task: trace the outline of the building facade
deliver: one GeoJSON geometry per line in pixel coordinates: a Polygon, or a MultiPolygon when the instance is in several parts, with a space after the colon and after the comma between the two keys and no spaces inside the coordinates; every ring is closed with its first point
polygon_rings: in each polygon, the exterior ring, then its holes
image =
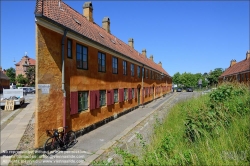
{"type": "Polygon", "coordinates": [[[0,94],[3,90],[4,89],[10,89],[10,79],[7,75],[6,77],[6,71],[5,73],[2,69],[2,67],[0,67],[0,94]]]}
{"type": "Polygon", "coordinates": [[[242,83],[250,83],[250,51],[247,51],[245,59],[239,62],[236,62],[236,60],[231,60],[229,68],[228,68],[223,72],[219,78],[219,82],[229,81],[231,82],[236,81],[242,83]]]}
{"type": "Polygon", "coordinates": [[[16,68],[16,76],[18,76],[20,74],[24,75],[25,77],[26,75],[26,70],[27,72],[28,68],[32,67],[35,68],[35,63],[36,63],[35,59],[28,57],[27,54],[26,55],[22,57],[22,58],[19,62],[15,64],[16,68]]]}
{"type": "Polygon", "coordinates": [[[134,38],[129,38],[128,45],[110,33],[110,19],[105,16],[102,22],[102,27],[98,26],[94,21],[93,14],[93,6],[91,2],[84,3],[83,8],[83,14],[78,13],[61,0],[49,1],[37,0],[35,12],[36,22],[36,89],[41,89],[36,92],[36,106],[35,147],[40,147],[46,138],[45,130],[62,126],[67,126],[74,131],[81,130],[112,118],[116,118],[117,116],[162,96],[170,92],[172,85],[172,79],[166,71],[162,67],[161,62],[155,63],[152,55],[147,59],[146,48],[140,53],[134,49],[134,38]]]}

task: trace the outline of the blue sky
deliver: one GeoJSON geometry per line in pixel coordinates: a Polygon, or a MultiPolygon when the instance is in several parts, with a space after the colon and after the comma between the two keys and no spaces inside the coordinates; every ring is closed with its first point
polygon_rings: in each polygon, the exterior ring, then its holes
{"type": "MultiPolygon", "coordinates": [[[[103,17],[109,17],[111,22],[111,33],[126,43],[128,43],[128,38],[133,38],[135,49],[140,52],[145,48],[147,51],[147,57],[153,54],[155,63],[161,61],[164,69],[172,76],[177,72],[184,73],[182,72],[201,73],[208,72],[217,68],[225,68],[229,67],[230,61],[235,58],[237,62],[245,59],[246,53],[249,49],[249,1],[146,1],[92,1],[94,11],[94,21],[101,26],[103,17]]],[[[34,13],[35,5],[35,1],[8,1],[0,1],[1,5],[1,57],[0,64],[4,70],[15,66],[14,64],[18,62],[26,52],[30,58],[35,58],[35,18],[34,13]]],[[[63,1],[81,14],[83,11],[82,7],[85,1],[67,1],[63,1]]]]}

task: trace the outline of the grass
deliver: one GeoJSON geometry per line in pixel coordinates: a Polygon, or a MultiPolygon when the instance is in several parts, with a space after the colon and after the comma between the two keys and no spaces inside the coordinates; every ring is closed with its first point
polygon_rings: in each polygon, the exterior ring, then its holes
{"type": "Polygon", "coordinates": [[[155,132],[152,138],[151,144],[147,145],[143,144],[143,156],[136,156],[120,149],[117,153],[122,156],[125,165],[250,165],[250,96],[249,87],[238,84],[223,84],[214,91],[209,94],[205,95],[182,102],[172,107],[167,117],[163,123],[156,124],[155,132]]]}

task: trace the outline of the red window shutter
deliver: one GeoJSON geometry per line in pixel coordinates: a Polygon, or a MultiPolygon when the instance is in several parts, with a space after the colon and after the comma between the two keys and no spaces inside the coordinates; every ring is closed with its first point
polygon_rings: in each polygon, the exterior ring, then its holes
{"type": "Polygon", "coordinates": [[[70,95],[70,99],[71,109],[70,113],[71,115],[79,113],[78,112],[78,92],[71,92],[70,95]]]}
{"type": "Polygon", "coordinates": [[[96,109],[95,108],[95,91],[90,91],[90,110],[96,109]]]}
{"type": "Polygon", "coordinates": [[[134,91],[135,98],[137,98],[137,88],[135,88],[134,91]]]}
{"type": "Polygon", "coordinates": [[[108,90],[107,93],[107,105],[111,105],[112,103],[112,94],[111,90],[108,90]]]}
{"type": "Polygon", "coordinates": [[[130,87],[128,90],[128,100],[131,100],[132,98],[132,89],[130,87]]]}
{"type": "Polygon", "coordinates": [[[96,90],[95,93],[95,104],[96,108],[100,108],[100,95],[99,90],[96,90]]]}
{"type": "Polygon", "coordinates": [[[122,90],[122,101],[124,101],[124,89],[120,89],[122,90]]]}
{"type": "Polygon", "coordinates": [[[112,88],[111,93],[111,104],[114,104],[114,90],[112,88]]]}
{"type": "Polygon", "coordinates": [[[119,102],[122,102],[123,100],[123,95],[122,90],[124,89],[119,89],[119,102]]]}

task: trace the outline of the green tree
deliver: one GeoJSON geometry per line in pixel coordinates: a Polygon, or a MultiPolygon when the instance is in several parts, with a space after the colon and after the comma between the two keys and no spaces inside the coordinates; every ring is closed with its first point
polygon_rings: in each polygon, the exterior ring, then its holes
{"type": "Polygon", "coordinates": [[[10,68],[6,70],[6,74],[10,79],[10,83],[16,83],[16,73],[15,69],[11,67],[12,68],[10,68]]]}
{"type": "Polygon", "coordinates": [[[181,74],[178,72],[174,74],[172,78],[172,82],[175,84],[179,85],[180,83],[180,78],[181,74]]]}
{"type": "Polygon", "coordinates": [[[28,83],[28,79],[21,74],[19,74],[16,79],[18,83],[22,84],[23,85],[28,83]]]}
{"type": "Polygon", "coordinates": [[[35,83],[35,68],[33,67],[29,67],[26,72],[26,77],[28,82],[27,82],[29,86],[32,85],[36,84],[35,83]]]}
{"type": "Polygon", "coordinates": [[[217,68],[215,69],[208,74],[207,78],[209,82],[210,85],[213,85],[218,84],[218,77],[224,72],[222,68],[217,68]]]}

